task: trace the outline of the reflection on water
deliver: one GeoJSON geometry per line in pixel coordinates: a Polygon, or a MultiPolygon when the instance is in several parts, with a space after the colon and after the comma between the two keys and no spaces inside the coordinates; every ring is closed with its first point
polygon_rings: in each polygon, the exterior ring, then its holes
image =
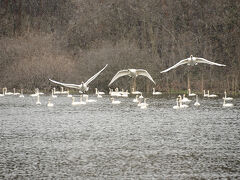
{"type": "MultiPolygon", "coordinates": [[[[108,95],[94,103],[80,106],[71,106],[71,98],[61,97],[53,99],[54,107],[48,108],[46,104],[49,97],[45,96],[40,98],[41,106],[35,104],[36,98],[30,97],[20,98],[10,97],[0,97],[0,160],[0,179],[11,179],[15,178],[24,179],[44,179],[48,178],[61,179],[81,178],[112,179],[186,179],[198,178],[210,179],[219,177],[234,179],[240,176],[240,130],[239,115],[240,99],[234,99],[234,108],[222,108],[222,99],[200,99],[201,107],[194,107],[192,102],[189,109],[175,110],[171,107],[176,103],[175,98],[167,99],[161,98],[157,99],[151,98],[147,102],[151,105],[146,109],[141,109],[132,102],[133,98],[119,98],[123,102],[118,105],[112,105],[108,95]]],[[[93,95],[90,99],[97,99],[93,95]]]]}

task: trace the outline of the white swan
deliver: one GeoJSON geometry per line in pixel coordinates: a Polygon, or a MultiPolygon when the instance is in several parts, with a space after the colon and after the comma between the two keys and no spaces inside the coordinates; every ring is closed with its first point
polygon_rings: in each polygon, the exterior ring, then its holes
{"type": "Polygon", "coordinates": [[[35,89],[35,93],[30,95],[30,96],[35,97],[39,95],[38,89],[35,89]]]}
{"type": "Polygon", "coordinates": [[[37,102],[36,103],[37,105],[41,105],[39,93],[37,97],[37,102]]]}
{"type": "Polygon", "coordinates": [[[98,94],[97,93],[97,98],[102,98],[102,95],[98,94]]]}
{"type": "Polygon", "coordinates": [[[144,98],[142,94],[141,92],[139,98],[142,99],[144,98]]]}
{"type": "Polygon", "coordinates": [[[53,89],[53,94],[59,94],[57,95],[61,94],[61,92],[56,90],[55,86],[53,89]]]}
{"type": "Polygon", "coordinates": [[[52,82],[66,87],[78,89],[80,93],[84,93],[84,92],[88,91],[89,87],[88,88],[89,83],[91,83],[104,69],[109,65],[107,64],[106,66],[93,76],[85,82],[82,82],[82,83],[78,85],[79,84],[70,84],[58,82],[54,80],[48,79],[52,82]]]}
{"type": "Polygon", "coordinates": [[[112,102],[112,104],[120,104],[122,102],[117,100],[116,102],[114,99],[115,98],[111,98],[112,102]]]}
{"type": "Polygon", "coordinates": [[[231,103],[226,103],[225,100],[224,98],[223,107],[233,107],[233,104],[231,103]]]}
{"type": "Polygon", "coordinates": [[[180,109],[179,100],[179,98],[176,99],[177,105],[173,106],[173,109],[180,109]]]}
{"type": "Polygon", "coordinates": [[[123,76],[128,76],[132,78],[137,78],[137,76],[141,75],[146,77],[150,79],[154,84],[156,84],[150,75],[146,70],[142,69],[128,69],[126,70],[122,70],[118,71],[114,77],[112,79],[108,86],[110,86],[114,81],[123,76]]]}
{"type": "Polygon", "coordinates": [[[198,101],[198,95],[196,95],[196,103],[195,101],[194,106],[200,106],[200,103],[198,101]]]}
{"type": "Polygon", "coordinates": [[[161,95],[162,93],[161,92],[157,92],[156,93],[155,88],[153,88],[153,93],[151,94],[156,95],[161,95]]]}
{"type": "Polygon", "coordinates": [[[134,101],[135,103],[139,101],[138,99],[138,95],[135,95],[137,96],[133,99],[133,103],[134,101]]]}
{"type": "Polygon", "coordinates": [[[217,95],[213,94],[209,94],[209,89],[208,92],[208,97],[219,97],[217,95]]]}
{"type": "Polygon", "coordinates": [[[23,93],[23,89],[21,89],[21,95],[20,93],[19,97],[22,98],[24,97],[23,93]]]}
{"type": "Polygon", "coordinates": [[[186,96],[185,98],[185,94],[183,94],[183,98],[180,100],[183,102],[191,102],[191,100],[189,100],[186,96]]]}
{"type": "Polygon", "coordinates": [[[160,72],[163,73],[168,72],[168,71],[177,67],[181,65],[184,65],[185,64],[193,66],[198,64],[199,63],[204,63],[212,65],[222,66],[226,66],[227,65],[212,62],[207,60],[203,58],[195,57],[194,58],[192,54],[189,58],[181,60],[181,61],[169,68],[163,71],[160,72]]]}
{"type": "Polygon", "coordinates": [[[130,94],[127,89],[125,93],[124,90],[122,90],[121,95],[123,97],[128,97],[128,95],[130,94]]]}
{"type": "Polygon", "coordinates": [[[144,98],[144,102],[142,104],[139,100],[138,106],[140,106],[140,108],[145,109],[149,104],[146,103],[146,100],[149,98],[144,98]]]}
{"type": "Polygon", "coordinates": [[[68,91],[64,91],[64,88],[62,86],[61,89],[60,94],[68,94],[68,91]]]}
{"type": "Polygon", "coordinates": [[[57,98],[57,95],[54,95],[54,90],[52,88],[51,92],[52,90],[52,98],[57,98]]]}
{"type": "Polygon", "coordinates": [[[72,95],[68,93],[70,92],[68,90],[67,95],[67,97],[72,97],[72,95]]]}
{"type": "Polygon", "coordinates": [[[228,92],[224,91],[224,95],[225,95],[223,98],[223,99],[228,100],[233,100],[233,98],[231,97],[227,97],[227,93],[228,92]]]}
{"type": "Polygon", "coordinates": [[[135,91],[133,87],[132,90],[131,94],[138,95],[142,94],[141,93],[140,91],[135,91]]]}
{"type": "Polygon", "coordinates": [[[96,94],[103,95],[106,93],[104,92],[100,92],[96,87],[95,89],[95,94],[98,95],[96,94]]]}
{"type": "Polygon", "coordinates": [[[195,93],[191,93],[191,89],[188,89],[188,96],[196,96],[196,94],[195,93]]]}
{"type": "Polygon", "coordinates": [[[53,107],[54,105],[51,101],[51,99],[49,99],[47,105],[49,107],[53,107]]]}
{"type": "Polygon", "coordinates": [[[178,106],[181,108],[185,108],[190,107],[188,105],[184,104],[182,104],[182,99],[181,95],[177,96],[179,97],[179,101],[180,105],[178,106]]]}
{"type": "Polygon", "coordinates": [[[204,97],[208,97],[208,93],[207,95],[204,89],[203,92],[204,94],[203,95],[204,97]]]}
{"type": "Polygon", "coordinates": [[[13,95],[13,93],[11,92],[7,92],[7,88],[5,86],[5,93],[3,94],[8,95],[13,95]]]}
{"type": "Polygon", "coordinates": [[[14,87],[13,90],[13,95],[20,95],[20,93],[16,93],[16,89],[14,87]]]}

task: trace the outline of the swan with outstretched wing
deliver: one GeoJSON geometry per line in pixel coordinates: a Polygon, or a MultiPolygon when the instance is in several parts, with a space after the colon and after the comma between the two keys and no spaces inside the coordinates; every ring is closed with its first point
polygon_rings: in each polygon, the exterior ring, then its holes
{"type": "Polygon", "coordinates": [[[178,66],[186,64],[189,65],[193,66],[198,64],[199,63],[203,63],[212,65],[221,66],[226,66],[226,65],[213,62],[210,61],[203,58],[195,57],[194,58],[192,54],[189,58],[181,60],[181,61],[169,68],[163,71],[160,72],[163,73],[167,72],[172,69],[177,68],[178,66]]]}
{"type": "Polygon", "coordinates": [[[149,73],[146,70],[142,69],[129,69],[125,70],[122,70],[118,71],[114,77],[112,79],[108,86],[109,86],[115,81],[119,78],[124,76],[128,76],[132,78],[135,78],[140,75],[143,76],[147,77],[149,79],[155,84],[156,84],[149,73]]]}
{"type": "Polygon", "coordinates": [[[81,93],[88,91],[89,87],[88,88],[89,83],[91,83],[104,69],[109,65],[107,64],[106,66],[93,76],[84,83],[83,81],[82,83],[78,85],[79,84],[71,84],[59,82],[51,79],[48,79],[52,82],[66,87],[71,88],[79,89],[79,92],[83,92],[81,93]]]}

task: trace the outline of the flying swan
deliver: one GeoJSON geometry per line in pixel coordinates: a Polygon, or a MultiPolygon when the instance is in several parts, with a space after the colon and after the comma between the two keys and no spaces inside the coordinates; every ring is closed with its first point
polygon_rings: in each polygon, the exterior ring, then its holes
{"type": "Polygon", "coordinates": [[[108,65],[107,63],[106,66],[101,70],[85,82],[83,82],[79,85],[75,84],[70,84],[58,82],[54,80],[50,79],[49,80],[54,83],[70,88],[80,89],[79,90],[80,93],[84,93],[84,92],[88,91],[89,87],[88,88],[89,83],[93,81],[108,65]]]}
{"type": "Polygon", "coordinates": [[[213,62],[207,60],[203,58],[195,57],[194,58],[192,54],[189,58],[181,60],[181,61],[169,68],[163,71],[160,72],[163,73],[167,72],[172,69],[177,68],[178,66],[186,64],[189,65],[193,66],[198,64],[199,63],[204,63],[212,65],[221,66],[226,66],[226,65],[213,62]]]}
{"type": "Polygon", "coordinates": [[[135,78],[140,75],[145,76],[151,80],[154,84],[156,84],[149,73],[146,70],[142,69],[129,69],[125,70],[122,70],[118,71],[114,77],[112,79],[108,86],[110,86],[114,81],[123,76],[130,76],[131,78],[135,78]]]}

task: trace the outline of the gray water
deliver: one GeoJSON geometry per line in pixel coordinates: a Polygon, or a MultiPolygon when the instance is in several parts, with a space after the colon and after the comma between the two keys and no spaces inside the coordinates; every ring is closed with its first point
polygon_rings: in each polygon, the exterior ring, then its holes
{"type": "Polygon", "coordinates": [[[54,107],[46,107],[48,96],[41,96],[42,106],[35,105],[36,97],[30,97],[20,98],[11,96],[0,97],[0,175],[0,179],[195,179],[213,179],[223,178],[236,179],[240,177],[240,99],[233,99],[234,107],[230,108],[222,108],[222,99],[199,99],[201,107],[193,107],[193,101],[188,109],[176,110],[172,108],[175,104],[175,97],[167,99],[151,97],[148,101],[149,105],[147,109],[141,109],[132,102],[133,98],[118,98],[123,102],[118,105],[112,105],[108,95],[100,99],[90,95],[90,99],[97,99],[97,103],[88,103],[87,105],[71,106],[71,98],[61,97],[53,99],[54,107]]]}

